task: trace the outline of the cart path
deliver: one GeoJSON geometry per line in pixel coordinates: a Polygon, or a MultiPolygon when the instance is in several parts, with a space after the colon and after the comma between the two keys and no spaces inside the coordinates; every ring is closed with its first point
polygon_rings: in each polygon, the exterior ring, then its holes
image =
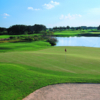
{"type": "Polygon", "coordinates": [[[37,90],[29,95],[22,100],[100,100],[100,84],[55,84],[57,85],[53,85],[47,86],[37,90]]]}

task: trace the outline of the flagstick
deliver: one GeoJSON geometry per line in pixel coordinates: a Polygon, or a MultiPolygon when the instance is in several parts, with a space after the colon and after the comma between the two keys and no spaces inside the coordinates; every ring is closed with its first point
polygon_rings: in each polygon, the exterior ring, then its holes
{"type": "Polygon", "coordinates": [[[65,63],[66,61],[66,51],[65,53],[65,63]]]}
{"type": "Polygon", "coordinates": [[[66,47],[65,49],[65,63],[66,61],[66,47]]]}
{"type": "Polygon", "coordinates": [[[67,51],[65,47],[65,49],[65,63],[66,61],[66,53],[67,51]]]}

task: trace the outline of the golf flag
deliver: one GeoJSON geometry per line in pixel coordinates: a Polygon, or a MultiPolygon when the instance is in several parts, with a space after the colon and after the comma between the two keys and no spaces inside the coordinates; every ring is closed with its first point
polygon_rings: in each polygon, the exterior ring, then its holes
{"type": "Polygon", "coordinates": [[[65,51],[66,52],[67,52],[66,48],[65,51]]]}

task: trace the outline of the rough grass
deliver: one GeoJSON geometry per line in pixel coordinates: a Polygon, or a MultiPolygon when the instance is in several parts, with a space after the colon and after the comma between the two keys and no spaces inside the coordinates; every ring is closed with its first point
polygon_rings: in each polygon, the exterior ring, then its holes
{"type": "Polygon", "coordinates": [[[28,51],[22,50],[24,51],[20,51],[20,45],[19,48],[19,52],[17,46],[15,51],[6,52],[2,53],[1,51],[0,56],[0,100],[20,100],[25,97],[32,92],[40,88],[51,84],[64,83],[100,83],[100,48],[80,47],[66,47],[67,49],[67,53],[64,52],[65,47],[54,47],[42,49],[38,49],[38,51],[28,51]]]}

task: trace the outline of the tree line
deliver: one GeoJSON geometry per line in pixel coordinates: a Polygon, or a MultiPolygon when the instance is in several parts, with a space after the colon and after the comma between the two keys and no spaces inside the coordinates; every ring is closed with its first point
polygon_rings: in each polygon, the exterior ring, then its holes
{"type": "Polygon", "coordinates": [[[85,26],[73,27],[68,26],[64,27],[66,26],[62,26],[58,27],[56,26],[51,29],[50,27],[50,30],[70,30],[68,29],[73,30],[81,30],[94,29],[98,29],[98,27],[89,27],[85,26]]]}
{"type": "Polygon", "coordinates": [[[11,26],[8,28],[6,28],[0,27],[0,35],[17,35],[26,34],[30,34],[39,33],[41,31],[45,31],[46,30],[46,26],[44,25],[42,25],[36,24],[32,26],[20,25],[15,25],[11,26]]]}
{"type": "Polygon", "coordinates": [[[0,27],[0,35],[12,35],[14,36],[9,36],[9,38],[0,39],[0,43],[11,42],[15,43],[18,42],[25,42],[40,41],[44,41],[49,42],[52,46],[56,44],[57,40],[56,38],[50,37],[53,35],[53,31],[47,30],[46,26],[44,25],[43,25],[36,24],[32,26],[20,25],[14,25],[8,28],[6,28],[0,27]],[[27,35],[29,34],[36,34],[34,35],[27,35]],[[20,35],[25,34],[22,36],[20,35]],[[41,35],[38,35],[39,34],[41,35]]]}
{"type": "MultiPolygon", "coordinates": [[[[41,31],[45,31],[41,33],[47,34],[46,31],[47,29],[45,25],[40,24],[36,24],[32,26],[28,25],[30,26],[24,25],[13,25],[8,28],[0,27],[0,35],[14,35],[29,34],[37,34],[41,32],[41,31]]],[[[100,30],[100,25],[97,27],[91,27],[83,26],[75,27],[65,26],[67,27],[63,26],[58,27],[56,26],[52,28],[48,28],[49,31],[55,31],[60,30],[58,31],[66,30],[70,30],[68,29],[75,30],[80,30],[84,29],[82,30],[89,29],[95,29],[100,30]]]]}

